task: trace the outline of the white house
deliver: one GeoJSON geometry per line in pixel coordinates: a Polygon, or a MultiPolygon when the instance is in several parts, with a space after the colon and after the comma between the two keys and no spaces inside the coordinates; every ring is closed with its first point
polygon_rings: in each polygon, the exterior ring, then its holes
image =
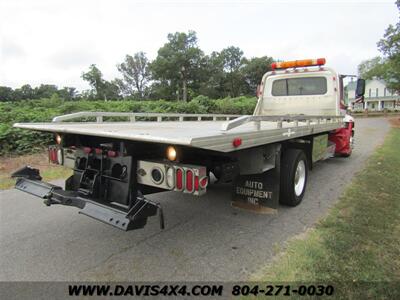
{"type": "Polygon", "coordinates": [[[400,95],[389,90],[386,86],[384,81],[376,79],[366,80],[366,86],[364,98],[364,103],[355,103],[355,97],[356,81],[352,81],[347,85],[348,97],[348,102],[351,109],[355,111],[359,111],[367,109],[370,111],[381,111],[385,109],[390,110],[400,109],[400,95]]]}

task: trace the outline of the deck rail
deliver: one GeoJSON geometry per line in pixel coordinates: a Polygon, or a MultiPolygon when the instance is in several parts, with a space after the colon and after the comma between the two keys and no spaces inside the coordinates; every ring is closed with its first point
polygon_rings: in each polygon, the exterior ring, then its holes
{"type": "Polygon", "coordinates": [[[144,118],[160,122],[173,119],[177,121],[193,121],[193,119],[200,121],[222,121],[220,120],[228,121],[232,119],[240,117],[240,115],[220,114],[189,114],[167,113],[142,113],[120,112],[89,112],[83,111],[54,117],[51,122],[58,122],[69,121],[80,118],[95,118],[96,122],[100,123],[104,121],[104,117],[119,117],[128,119],[128,121],[133,122],[137,121],[139,117],[142,119],[144,118]]]}
{"type": "Polygon", "coordinates": [[[221,131],[227,131],[252,122],[256,125],[256,129],[260,130],[262,122],[276,122],[276,128],[282,128],[282,124],[286,122],[293,123],[294,127],[299,126],[299,122],[305,122],[305,126],[320,124],[343,123],[343,116],[337,115],[331,116],[295,115],[285,115],[265,116],[243,115],[217,114],[189,114],[167,113],[142,113],[120,112],[88,112],[87,111],[74,113],[54,117],[51,121],[56,123],[60,122],[69,121],[80,118],[95,118],[96,122],[100,123],[104,122],[104,117],[115,117],[126,118],[130,122],[142,121],[144,120],[161,122],[166,121],[205,121],[225,121],[221,127],[221,131]]]}
{"type": "Polygon", "coordinates": [[[259,131],[261,127],[261,122],[266,121],[272,122],[276,122],[277,128],[282,128],[283,122],[294,123],[294,127],[298,127],[300,122],[305,122],[306,127],[313,123],[316,124],[343,123],[343,116],[337,115],[331,116],[327,116],[299,115],[286,115],[264,116],[244,115],[242,116],[224,123],[221,128],[222,131],[228,131],[235,128],[253,121],[259,131]]]}

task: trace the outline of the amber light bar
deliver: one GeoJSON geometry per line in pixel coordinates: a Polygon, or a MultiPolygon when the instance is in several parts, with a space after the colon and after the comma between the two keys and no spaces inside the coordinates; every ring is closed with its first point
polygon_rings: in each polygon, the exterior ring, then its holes
{"type": "Polygon", "coordinates": [[[327,59],[323,58],[319,58],[317,59],[308,59],[291,61],[281,62],[275,62],[271,64],[271,66],[272,70],[279,69],[294,68],[299,67],[316,66],[320,66],[325,64],[327,59]]]}

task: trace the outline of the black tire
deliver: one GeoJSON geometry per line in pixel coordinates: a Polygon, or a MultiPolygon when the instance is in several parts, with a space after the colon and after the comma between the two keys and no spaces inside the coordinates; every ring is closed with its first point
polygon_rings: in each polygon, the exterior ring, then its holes
{"type": "Polygon", "coordinates": [[[305,154],[302,150],[298,149],[287,149],[283,154],[281,160],[280,187],[280,203],[284,205],[291,206],[296,206],[301,203],[302,200],[305,193],[307,183],[308,175],[308,164],[307,159],[305,154]],[[304,185],[300,184],[299,187],[303,186],[301,191],[296,194],[295,187],[295,180],[296,172],[298,165],[302,162],[304,162],[304,165],[300,166],[301,170],[304,166],[305,172],[304,185]]]}

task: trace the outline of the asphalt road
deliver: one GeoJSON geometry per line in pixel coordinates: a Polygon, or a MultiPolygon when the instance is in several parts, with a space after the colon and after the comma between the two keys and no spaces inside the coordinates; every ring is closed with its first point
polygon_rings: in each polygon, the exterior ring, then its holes
{"type": "Polygon", "coordinates": [[[161,232],[157,218],[150,218],[147,226],[143,230],[124,232],[79,214],[76,208],[59,206],[45,207],[40,199],[15,190],[0,191],[0,280],[52,281],[77,280],[119,280],[123,281],[182,280],[188,281],[205,280],[237,281],[246,279],[264,267],[289,238],[302,233],[329,210],[352,178],[360,170],[377,145],[381,144],[389,128],[386,119],[357,119],[356,126],[356,148],[351,158],[336,158],[318,163],[310,174],[306,195],[301,205],[294,208],[280,207],[277,215],[260,215],[232,208],[230,204],[230,185],[212,185],[207,196],[199,198],[172,192],[148,197],[163,204],[166,220],[166,229],[161,232]]]}

